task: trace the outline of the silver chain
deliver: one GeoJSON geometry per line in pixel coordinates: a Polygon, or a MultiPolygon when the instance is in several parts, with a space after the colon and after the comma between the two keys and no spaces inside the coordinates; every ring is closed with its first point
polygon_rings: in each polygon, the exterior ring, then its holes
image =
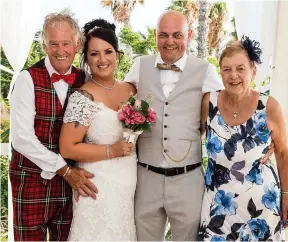
{"type": "Polygon", "coordinates": [[[114,83],[112,87],[107,87],[102,84],[101,83],[97,81],[91,76],[92,81],[96,84],[108,90],[112,90],[115,86],[116,85],[116,81],[114,79],[114,83]]]}

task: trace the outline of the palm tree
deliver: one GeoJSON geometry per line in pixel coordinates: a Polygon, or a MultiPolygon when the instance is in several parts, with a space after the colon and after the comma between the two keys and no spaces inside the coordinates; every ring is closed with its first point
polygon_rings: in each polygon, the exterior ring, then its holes
{"type": "Polygon", "coordinates": [[[218,57],[220,49],[220,44],[223,40],[225,33],[223,29],[224,24],[227,19],[227,10],[226,3],[224,2],[220,2],[212,5],[210,12],[209,18],[210,20],[209,27],[208,40],[208,44],[209,54],[212,55],[213,50],[215,53],[213,54],[217,57],[218,57]]]}
{"type": "Polygon", "coordinates": [[[237,40],[238,40],[238,37],[236,27],[235,17],[234,16],[232,20],[231,21],[231,22],[234,28],[234,30],[231,34],[234,39],[237,40]]]}
{"type": "Polygon", "coordinates": [[[198,57],[201,58],[206,58],[208,55],[208,24],[210,9],[210,4],[206,1],[208,0],[200,0],[199,2],[198,21],[198,36],[197,40],[198,46],[198,57]]]}
{"type": "Polygon", "coordinates": [[[124,1],[118,0],[101,0],[101,3],[103,7],[107,7],[111,9],[113,16],[115,20],[116,21],[120,23],[129,24],[130,19],[132,12],[135,7],[136,4],[144,5],[144,0],[122,0],[124,1]]]}
{"type": "Polygon", "coordinates": [[[188,26],[191,27],[193,27],[192,26],[198,18],[199,3],[197,1],[193,0],[178,0],[174,1],[172,0],[171,5],[166,9],[169,10],[173,10],[177,11],[182,12],[185,17],[187,18],[188,26]]]}
{"type": "Polygon", "coordinates": [[[135,57],[143,55],[148,55],[155,54],[157,51],[156,42],[154,36],[154,29],[150,27],[146,27],[147,29],[147,35],[142,34],[144,33],[138,32],[134,32],[129,25],[125,25],[121,28],[120,32],[119,37],[120,42],[126,47],[124,48],[128,48],[130,47],[133,53],[134,58],[135,57]]]}

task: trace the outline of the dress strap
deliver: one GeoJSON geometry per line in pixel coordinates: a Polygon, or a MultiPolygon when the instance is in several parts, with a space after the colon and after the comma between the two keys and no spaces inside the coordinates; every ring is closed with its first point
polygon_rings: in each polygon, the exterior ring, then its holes
{"type": "Polygon", "coordinates": [[[218,98],[220,91],[214,91],[216,92],[212,92],[210,93],[209,110],[209,115],[208,119],[207,120],[207,124],[208,124],[212,121],[209,117],[213,117],[215,116],[215,112],[219,111],[218,110],[217,104],[218,100],[218,98]],[[214,113],[211,113],[212,112],[214,113]]]}
{"type": "Polygon", "coordinates": [[[267,103],[269,98],[269,96],[263,93],[260,93],[258,103],[257,109],[258,111],[261,110],[266,110],[267,103]]]}
{"type": "Polygon", "coordinates": [[[218,106],[217,105],[218,100],[218,96],[220,92],[221,91],[214,91],[216,92],[211,92],[210,95],[210,102],[213,106],[214,107],[218,106]]]}

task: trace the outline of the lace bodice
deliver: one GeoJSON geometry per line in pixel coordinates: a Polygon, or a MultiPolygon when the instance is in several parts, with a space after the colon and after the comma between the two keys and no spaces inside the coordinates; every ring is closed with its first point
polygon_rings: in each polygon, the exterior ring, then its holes
{"type": "MultiPolygon", "coordinates": [[[[131,241],[136,239],[136,230],[134,222],[134,195],[136,187],[137,175],[137,159],[135,155],[125,157],[121,157],[109,160],[97,161],[88,163],[78,162],[76,165],[94,174],[94,176],[91,180],[98,188],[97,200],[87,197],[80,197],[79,201],[73,203],[73,218],[69,238],[70,241],[103,241],[120,240],[131,241]]],[[[102,102],[96,102],[83,93],[76,91],[70,96],[66,111],[63,119],[64,123],[71,122],[75,122],[81,125],[88,127],[84,140],[85,143],[98,144],[113,144],[123,137],[123,130],[122,125],[117,116],[117,112],[107,107],[102,102]]]]}
{"type": "Polygon", "coordinates": [[[84,142],[88,143],[101,144],[112,144],[116,142],[121,138],[123,134],[123,130],[122,125],[117,116],[117,112],[107,107],[101,102],[96,102],[92,100],[88,97],[77,91],[75,91],[70,97],[66,110],[63,121],[64,123],[71,122],[77,122],[82,125],[89,126],[85,137],[84,142]]]}

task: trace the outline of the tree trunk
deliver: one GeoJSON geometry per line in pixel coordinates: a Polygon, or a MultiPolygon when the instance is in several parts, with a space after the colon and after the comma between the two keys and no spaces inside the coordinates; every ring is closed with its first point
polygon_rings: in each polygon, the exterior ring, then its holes
{"type": "Polygon", "coordinates": [[[207,0],[200,0],[199,3],[198,22],[198,36],[197,41],[198,45],[197,50],[198,48],[198,57],[204,59],[208,56],[208,19],[210,7],[209,2],[208,4],[207,0]]]}

